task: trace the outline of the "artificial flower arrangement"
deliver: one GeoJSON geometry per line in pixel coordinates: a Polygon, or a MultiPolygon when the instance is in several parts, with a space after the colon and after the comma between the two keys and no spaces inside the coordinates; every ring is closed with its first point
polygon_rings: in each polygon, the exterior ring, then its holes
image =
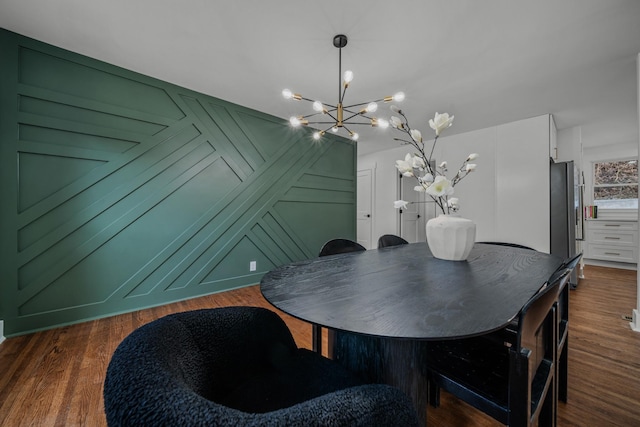
{"type": "MultiPolygon", "coordinates": [[[[429,125],[435,132],[435,137],[428,156],[425,150],[425,144],[420,131],[410,127],[407,117],[398,107],[392,105],[391,110],[403,117],[392,116],[390,122],[393,128],[407,134],[410,139],[400,138],[394,138],[394,140],[413,146],[418,152],[407,154],[404,160],[396,160],[396,167],[403,176],[416,178],[418,185],[414,186],[415,191],[424,192],[430,196],[439,207],[443,214],[456,213],[459,209],[459,200],[455,197],[451,197],[454,193],[454,187],[470,173],[476,169],[476,164],[471,162],[479,157],[477,153],[470,154],[464,161],[450,181],[445,174],[448,170],[446,161],[441,162],[437,168],[432,163],[432,156],[438,139],[443,131],[452,125],[454,117],[446,113],[440,114],[436,112],[434,118],[429,120],[429,125]]],[[[403,200],[394,201],[394,208],[404,208],[410,203],[403,200]]]]}

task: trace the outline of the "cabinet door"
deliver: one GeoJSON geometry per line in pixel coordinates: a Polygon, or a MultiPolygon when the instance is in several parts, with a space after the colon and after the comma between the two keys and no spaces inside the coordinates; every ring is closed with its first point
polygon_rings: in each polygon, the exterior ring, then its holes
{"type": "Polygon", "coordinates": [[[549,114],[503,125],[497,127],[496,158],[496,236],[498,240],[522,244],[547,253],[550,251],[550,200],[549,155],[549,114]]]}

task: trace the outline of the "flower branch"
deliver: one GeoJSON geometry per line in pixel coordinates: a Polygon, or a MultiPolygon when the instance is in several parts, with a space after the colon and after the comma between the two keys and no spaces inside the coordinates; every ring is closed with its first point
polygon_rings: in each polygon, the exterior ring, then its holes
{"type": "MultiPolygon", "coordinates": [[[[448,162],[444,161],[436,168],[432,160],[436,144],[442,132],[452,125],[454,116],[450,116],[446,113],[442,114],[436,113],[433,119],[429,119],[429,125],[436,132],[428,157],[425,152],[425,144],[420,131],[410,126],[407,118],[403,112],[395,106],[391,106],[391,110],[402,117],[392,116],[390,122],[393,128],[406,134],[410,138],[394,138],[394,140],[410,145],[417,151],[413,154],[408,153],[403,160],[396,160],[396,167],[403,176],[416,178],[418,185],[414,186],[414,191],[425,192],[436,203],[442,212],[446,214],[458,211],[459,207],[458,199],[452,196],[454,192],[454,187],[463,179],[476,169],[476,163],[469,163],[479,157],[477,153],[470,154],[464,161],[451,181],[446,176],[448,162]]],[[[405,207],[409,203],[401,200],[394,202],[396,208],[405,207]]]]}

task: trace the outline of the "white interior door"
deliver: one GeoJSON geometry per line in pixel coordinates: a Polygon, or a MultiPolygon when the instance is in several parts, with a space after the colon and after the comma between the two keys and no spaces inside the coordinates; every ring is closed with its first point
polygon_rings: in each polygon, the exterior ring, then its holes
{"type": "Polygon", "coordinates": [[[405,209],[399,209],[400,221],[400,231],[399,235],[410,243],[426,241],[426,221],[436,216],[435,212],[436,205],[430,198],[423,193],[417,192],[414,189],[416,182],[414,178],[406,178],[399,175],[400,183],[400,199],[411,202],[405,209]]]}
{"type": "Polygon", "coordinates": [[[372,213],[373,185],[372,178],[373,174],[371,169],[358,170],[357,177],[357,242],[368,249],[373,248],[372,235],[372,213]]]}

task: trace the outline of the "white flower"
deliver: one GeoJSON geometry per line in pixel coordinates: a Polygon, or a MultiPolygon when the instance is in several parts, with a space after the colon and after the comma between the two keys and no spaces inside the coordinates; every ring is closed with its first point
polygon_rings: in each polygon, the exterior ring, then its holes
{"type": "Polygon", "coordinates": [[[391,125],[395,128],[401,128],[403,127],[403,123],[401,119],[395,116],[390,117],[390,121],[391,125]]]}
{"type": "Polygon", "coordinates": [[[429,120],[429,124],[431,128],[435,130],[436,135],[439,136],[441,132],[451,126],[454,116],[451,116],[447,113],[440,114],[436,111],[434,118],[429,120]]]}
{"type": "Polygon", "coordinates": [[[479,155],[478,153],[473,153],[471,154],[467,157],[467,161],[471,161],[476,159],[480,156],[479,155]]]}
{"type": "Polygon", "coordinates": [[[447,206],[452,210],[450,211],[456,212],[459,210],[459,206],[458,202],[459,202],[458,198],[452,197],[453,198],[449,198],[447,202],[447,206]]]}
{"type": "Polygon", "coordinates": [[[434,178],[432,174],[431,173],[427,173],[422,177],[418,177],[419,182],[426,183],[432,183],[434,180],[434,178]]]}
{"type": "Polygon", "coordinates": [[[452,186],[450,181],[445,177],[440,175],[436,177],[434,181],[426,190],[428,194],[434,197],[438,197],[447,196],[453,194],[454,190],[453,186],[452,186]]]}
{"type": "Polygon", "coordinates": [[[466,172],[468,173],[474,171],[476,168],[476,164],[470,164],[470,163],[466,165],[466,172]]]}
{"type": "Polygon", "coordinates": [[[391,105],[390,108],[390,109],[392,112],[400,114],[401,111],[400,108],[395,105],[391,105]]]}
{"type": "Polygon", "coordinates": [[[401,174],[408,177],[413,176],[413,159],[411,155],[412,154],[407,154],[404,160],[397,160],[396,163],[396,167],[401,174]]]}
{"type": "Polygon", "coordinates": [[[406,208],[409,202],[402,200],[396,200],[398,201],[394,201],[394,208],[406,208]]]}
{"type": "Polygon", "coordinates": [[[426,187],[425,189],[424,185],[418,185],[414,187],[414,191],[419,192],[424,192],[426,191],[426,187]]]}
{"type": "Polygon", "coordinates": [[[420,131],[416,129],[411,129],[410,134],[413,140],[417,142],[422,142],[422,136],[420,131]]]}
{"type": "Polygon", "coordinates": [[[425,162],[420,156],[416,155],[414,155],[412,160],[412,164],[413,168],[422,170],[426,167],[426,163],[425,162]]]}

